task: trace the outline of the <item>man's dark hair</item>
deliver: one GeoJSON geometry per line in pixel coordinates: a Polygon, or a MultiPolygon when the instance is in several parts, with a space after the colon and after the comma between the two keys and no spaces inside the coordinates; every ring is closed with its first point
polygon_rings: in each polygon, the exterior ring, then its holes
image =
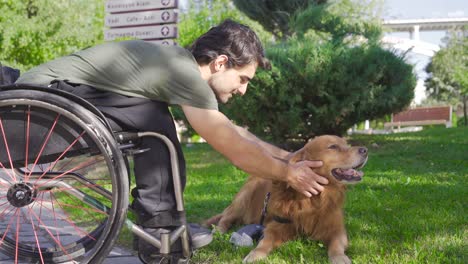
{"type": "Polygon", "coordinates": [[[208,64],[219,56],[225,54],[228,58],[228,67],[241,67],[249,64],[253,62],[257,62],[259,67],[270,70],[271,66],[269,61],[265,56],[262,44],[255,32],[247,26],[238,23],[228,19],[217,26],[212,28],[207,32],[201,36],[193,43],[189,49],[199,64],[204,65],[208,64]]]}

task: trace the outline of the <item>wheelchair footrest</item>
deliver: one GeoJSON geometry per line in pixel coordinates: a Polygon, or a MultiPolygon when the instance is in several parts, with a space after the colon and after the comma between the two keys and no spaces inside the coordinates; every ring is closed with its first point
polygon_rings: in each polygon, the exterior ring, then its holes
{"type": "MultiPolygon", "coordinates": [[[[195,224],[189,224],[188,226],[184,225],[177,227],[175,227],[171,230],[160,228],[143,228],[137,225],[132,225],[131,229],[138,239],[134,245],[136,250],[138,250],[140,259],[146,263],[153,263],[152,259],[157,259],[166,257],[172,259],[177,258],[178,260],[189,259],[192,253],[192,250],[208,245],[212,241],[213,237],[211,231],[208,229],[195,224]],[[191,236],[189,238],[189,232],[191,236]]],[[[180,263],[178,262],[170,262],[173,263],[180,263]]]]}

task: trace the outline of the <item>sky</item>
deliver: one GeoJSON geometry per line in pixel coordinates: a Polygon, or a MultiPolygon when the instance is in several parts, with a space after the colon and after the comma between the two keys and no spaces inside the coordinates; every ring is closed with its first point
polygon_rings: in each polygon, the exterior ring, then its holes
{"type": "Polygon", "coordinates": [[[384,0],[384,5],[385,9],[384,14],[384,18],[395,19],[407,19],[430,18],[464,17],[468,16],[468,0],[384,0]]]}

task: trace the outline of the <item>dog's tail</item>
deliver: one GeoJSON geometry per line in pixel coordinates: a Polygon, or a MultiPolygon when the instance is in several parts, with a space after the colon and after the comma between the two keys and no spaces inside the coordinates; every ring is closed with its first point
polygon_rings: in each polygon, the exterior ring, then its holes
{"type": "Polygon", "coordinates": [[[223,214],[224,213],[220,213],[220,214],[214,216],[203,222],[203,225],[207,227],[211,227],[213,225],[217,225],[221,218],[222,218],[223,214]]]}

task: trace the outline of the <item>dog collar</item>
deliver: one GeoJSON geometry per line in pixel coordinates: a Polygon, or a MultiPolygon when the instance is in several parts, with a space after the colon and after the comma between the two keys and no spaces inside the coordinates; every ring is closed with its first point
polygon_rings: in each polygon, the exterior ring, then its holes
{"type": "MultiPolygon", "coordinates": [[[[271,193],[269,192],[268,192],[265,197],[264,203],[261,215],[260,225],[263,225],[264,220],[267,213],[267,208],[271,193]]],[[[292,221],[286,218],[283,218],[276,215],[273,215],[272,218],[274,221],[285,224],[292,223],[292,221]]]]}
{"type": "Polygon", "coordinates": [[[267,208],[270,197],[270,192],[268,192],[265,197],[264,202],[264,203],[261,215],[260,224],[261,225],[263,225],[264,220],[267,213],[267,208]]]}
{"type": "Polygon", "coordinates": [[[273,214],[272,219],[275,221],[279,223],[286,224],[292,223],[293,222],[289,219],[280,217],[276,215],[274,215],[273,214]]]}

